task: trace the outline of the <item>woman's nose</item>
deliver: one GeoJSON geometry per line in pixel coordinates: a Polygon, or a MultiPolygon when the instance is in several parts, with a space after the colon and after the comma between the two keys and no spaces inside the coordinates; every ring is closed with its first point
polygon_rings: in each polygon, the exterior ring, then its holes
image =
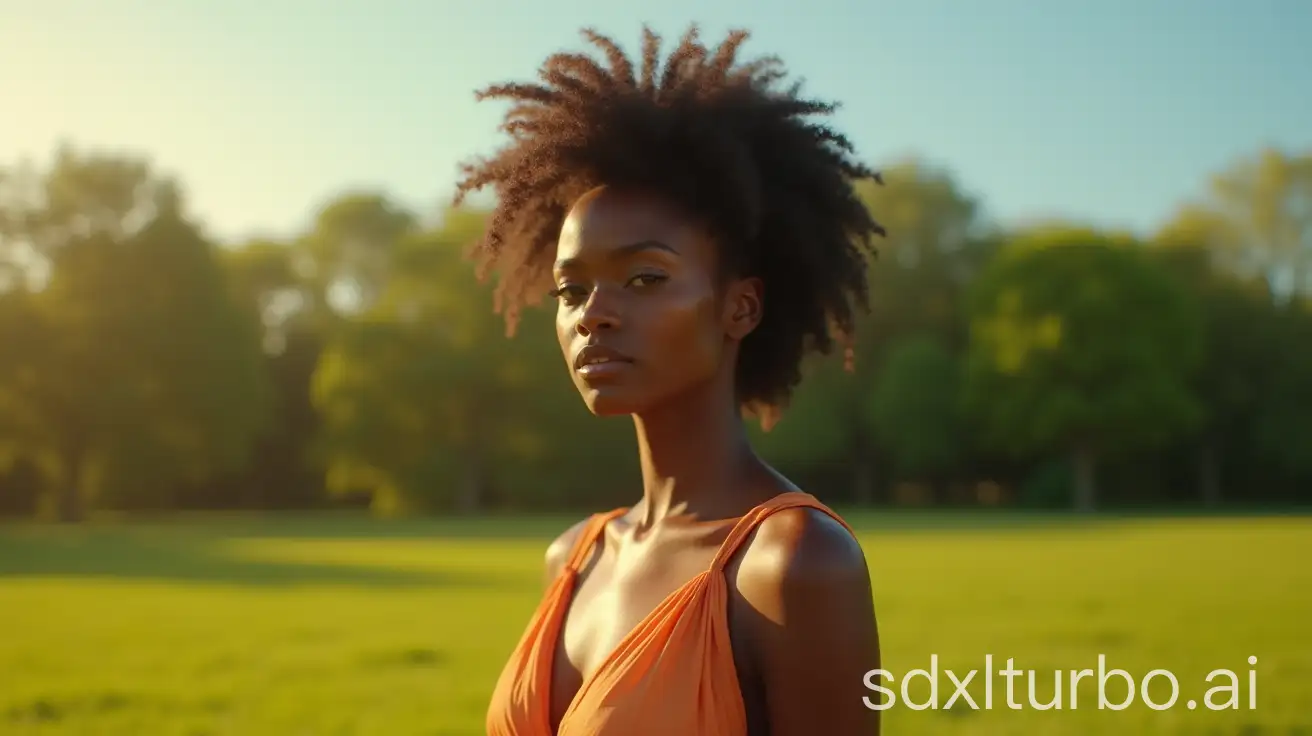
{"type": "Polygon", "coordinates": [[[596,288],[592,292],[584,306],[576,326],[580,334],[587,335],[598,331],[615,329],[620,323],[618,310],[615,297],[607,292],[605,288],[596,288]]]}

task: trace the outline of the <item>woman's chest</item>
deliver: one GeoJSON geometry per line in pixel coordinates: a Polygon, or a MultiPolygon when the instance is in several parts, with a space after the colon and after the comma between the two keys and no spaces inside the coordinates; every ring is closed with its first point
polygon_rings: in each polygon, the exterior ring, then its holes
{"type": "Polygon", "coordinates": [[[607,551],[585,570],[565,607],[553,653],[551,699],[554,724],[572,702],[581,687],[608,663],[619,647],[645,624],[668,623],[670,618],[679,614],[669,604],[692,585],[710,566],[715,550],[652,545],[651,549],[639,551],[607,551]]]}
{"type": "MultiPolygon", "coordinates": [[[[580,690],[607,668],[616,666],[616,653],[642,646],[661,646],[661,642],[648,641],[675,627],[683,617],[700,613],[705,620],[698,619],[703,626],[716,625],[716,612],[688,610],[707,581],[700,579],[713,573],[733,579],[737,565],[711,573],[709,568],[715,552],[694,551],[683,554],[666,553],[644,557],[600,559],[579,584],[565,607],[552,659],[550,697],[553,729],[579,697],[580,690]]],[[[731,591],[722,602],[732,650],[723,654],[731,657],[749,711],[759,710],[752,705],[760,700],[748,643],[749,612],[731,591]]],[[[655,661],[641,656],[642,661],[655,661]]]]}

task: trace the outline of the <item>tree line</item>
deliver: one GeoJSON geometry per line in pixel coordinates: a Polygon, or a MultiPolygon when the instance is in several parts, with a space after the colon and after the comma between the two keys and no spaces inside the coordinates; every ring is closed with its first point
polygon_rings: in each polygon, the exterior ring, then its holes
{"type": "MultiPolygon", "coordinates": [[[[475,209],[448,209],[429,219],[377,191],[347,191],[319,208],[308,231],[286,241],[214,242],[187,213],[183,185],[157,172],[147,157],[61,147],[44,168],[21,162],[0,167],[0,513],[78,520],[97,510],[369,508],[383,514],[591,508],[625,502],[638,488],[632,431],[623,419],[595,419],[584,410],[559,356],[550,304],[525,314],[513,339],[463,254],[486,216],[475,209]]],[[[959,506],[998,505],[1091,509],[1130,506],[1287,506],[1312,502],[1312,156],[1264,149],[1218,173],[1157,232],[1144,236],[1068,221],[1003,227],[945,170],[911,159],[884,168],[885,185],[862,185],[861,194],[889,232],[871,269],[871,299],[849,365],[840,357],[817,358],[778,426],[752,430],[762,454],[810,490],[832,503],[959,506]]]]}

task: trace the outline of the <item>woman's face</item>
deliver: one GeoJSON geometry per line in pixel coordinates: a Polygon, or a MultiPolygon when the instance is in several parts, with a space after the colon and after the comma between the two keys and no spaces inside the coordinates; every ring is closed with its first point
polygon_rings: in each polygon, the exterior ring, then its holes
{"type": "Polygon", "coordinates": [[[759,315],[759,281],[738,281],[719,284],[717,250],[713,241],[689,218],[655,198],[601,187],[580,197],[565,220],[558,243],[553,275],[558,302],[557,333],[568,369],[588,408],[597,415],[639,414],[674,397],[727,380],[730,391],[736,343],[754,327],[759,315]]]}

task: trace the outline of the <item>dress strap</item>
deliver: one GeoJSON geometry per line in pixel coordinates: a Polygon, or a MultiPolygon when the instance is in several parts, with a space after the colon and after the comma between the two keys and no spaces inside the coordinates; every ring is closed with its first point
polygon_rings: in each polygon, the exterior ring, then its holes
{"type": "Polygon", "coordinates": [[[590,516],[575,541],[566,564],[566,568],[577,572],[580,568],[591,556],[596,541],[604,531],[607,523],[611,520],[626,512],[628,508],[618,508],[605,512],[596,513],[590,516]]]}
{"type": "Polygon", "coordinates": [[[710,568],[712,572],[719,573],[746,539],[751,535],[759,524],[772,514],[787,509],[801,507],[813,508],[826,514],[838,522],[851,534],[855,537],[855,532],[843,518],[808,492],[794,491],[778,495],[760,504],[739,519],[717,551],[710,568]]]}

